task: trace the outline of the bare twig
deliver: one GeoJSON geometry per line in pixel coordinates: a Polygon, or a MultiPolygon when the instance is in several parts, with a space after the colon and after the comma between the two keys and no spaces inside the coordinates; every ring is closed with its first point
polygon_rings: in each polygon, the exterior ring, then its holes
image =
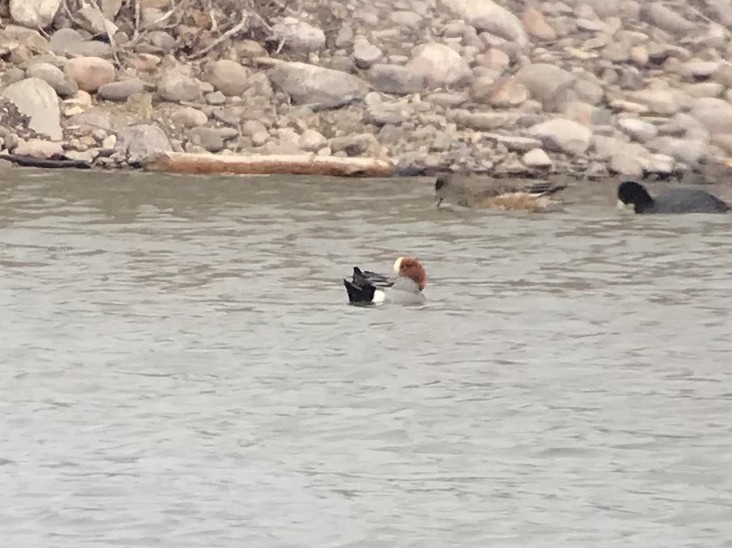
{"type": "Polygon", "coordinates": [[[211,23],[211,32],[218,32],[218,24],[216,20],[212,0],[206,0],[205,8],[208,12],[211,23]]]}
{"type": "Polygon", "coordinates": [[[66,14],[73,23],[77,26],[81,26],[80,22],[74,17],[68,4],[68,0],[64,0],[63,4],[64,10],[66,14]]]}
{"type": "Polygon", "coordinates": [[[249,13],[243,10],[240,22],[235,26],[223,34],[217,39],[197,53],[191,56],[191,59],[197,59],[205,56],[208,52],[229,38],[235,35],[247,26],[249,18],[249,13]]]}
{"type": "Polygon", "coordinates": [[[135,25],[134,34],[133,38],[137,38],[139,34],[139,30],[141,17],[141,11],[140,0],[134,0],[134,9],[135,25]]]}
{"type": "Polygon", "coordinates": [[[115,60],[118,66],[120,66],[120,60],[118,54],[117,46],[115,40],[108,24],[109,23],[98,4],[96,0],[92,0],[91,3],[94,8],[101,19],[104,29],[109,41],[112,51],[115,60]]]}

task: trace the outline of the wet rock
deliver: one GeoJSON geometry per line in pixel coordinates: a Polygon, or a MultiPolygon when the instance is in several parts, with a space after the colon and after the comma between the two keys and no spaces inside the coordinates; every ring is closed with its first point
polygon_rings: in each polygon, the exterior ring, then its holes
{"type": "Polygon", "coordinates": [[[145,88],[144,84],[139,78],[131,78],[129,79],[102,85],[97,91],[97,95],[101,98],[109,101],[122,102],[126,101],[132,95],[144,92],[145,88]]]}
{"type": "Polygon", "coordinates": [[[411,70],[402,66],[386,64],[374,64],[367,74],[367,78],[374,88],[384,93],[401,95],[417,93],[425,88],[425,78],[420,74],[416,74],[411,70]]]}
{"type": "Polygon", "coordinates": [[[522,161],[524,165],[530,168],[534,168],[543,169],[550,168],[554,165],[553,162],[546,152],[540,148],[534,148],[526,152],[522,157],[522,161]]]}
{"type": "Polygon", "coordinates": [[[62,97],[69,97],[74,95],[78,91],[78,87],[77,83],[57,67],[49,63],[40,62],[31,64],[26,71],[27,77],[39,78],[45,81],[54,88],[57,94],[62,97]]]}
{"type": "Polygon", "coordinates": [[[47,27],[51,23],[58,12],[62,4],[62,0],[10,0],[10,14],[14,22],[30,28],[42,28],[47,27]]]}
{"type": "Polygon", "coordinates": [[[141,124],[122,129],[117,135],[118,139],[116,146],[117,150],[121,153],[129,164],[136,165],[142,162],[146,159],[160,152],[170,152],[173,150],[170,142],[168,138],[161,128],[153,124],[141,124]]]}
{"type": "Polygon", "coordinates": [[[48,83],[41,79],[31,77],[7,86],[1,94],[14,104],[20,113],[30,118],[29,127],[39,134],[44,135],[53,140],[61,140],[63,135],[60,123],[60,111],[58,99],[56,92],[48,83]]]}
{"type": "Polygon", "coordinates": [[[193,78],[183,73],[177,69],[171,69],[164,72],[158,83],[158,95],[164,100],[172,102],[189,101],[194,101],[200,98],[201,91],[197,81],[193,78]]]}
{"type": "Polygon", "coordinates": [[[507,40],[515,42],[522,46],[527,44],[528,38],[520,20],[514,14],[490,0],[483,0],[479,2],[472,0],[443,0],[443,4],[451,11],[463,19],[477,30],[490,32],[507,40]]]}
{"type": "Polygon", "coordinates": [[[564,119],[555,119],[535,125],[528,129],[528,134],[531,136],[541,140],[545,149],[552,151],[558,151],[573,155],[581,155],[589,148],[592,132],[586,127],[576,122],[564,119]]]}
{"type": "Polygon", "coordinates": [[[279,64],[270,72],[269,77],[274,86],[289,95],[295,104],[306,104],[317,105],[327,108],[336,108],[352,102],[362,100],[369,90],[368,84],[359,78],[342,72],[298,62],[287,62],[279,64]]]}
{"type": "Polygon", "coordinates": [[[436,43],[419,45],[413,52],[412,58],[406,66],[415,76],[423,78],[429,87],[440,87],[467,83],[471,76],[471,72],[468,64],[456,51],[442,44],[436,43]]]}
{"type": "Polygon", "coordinates": [[[287,50],[306,53],[318,51],[325,46],[325,35],[322,30],[306,22],[290,17],[285,17],[279,22],[272,26],[272,32],[277,39],[283,42],[283,47],[287,50]]]}
{"type": "Polygon", "coordinates": [[[112,63],[104,59],[97,57],[76,57],[68,61],[64,67],[65,74],[75,81],[80,89],[89,92],[94,92],[101,86],[113,82],[116,76],[116,71],[112,63]]]}
{"type": "Polygon", "coordinates": [[[208,65],[207,69],[203,77],[204,81],[210,83],[218,91],[227,96],[238,96],[243,94],[248,88],[250,84],[250,71],[237,62],[225,59],[222,59],[208,65]]]}
{"type": "Polygon", "coordinates": [[[188,128],[201,126],[206,124],[208,121],[207,115],[203,112],[197,109],[190,107],[184,107],[177,110],[171,115],[171,119],[176,125],[188,128]]]}
{"type": "Polygon", "coordinates": [[[37,139],[31,139],[29,140],[18,144],[14,151],[15,154],[27,156],[40,159],[47,159],[56,156],[62,156],[64,152],[61,143],[37,139]]]}

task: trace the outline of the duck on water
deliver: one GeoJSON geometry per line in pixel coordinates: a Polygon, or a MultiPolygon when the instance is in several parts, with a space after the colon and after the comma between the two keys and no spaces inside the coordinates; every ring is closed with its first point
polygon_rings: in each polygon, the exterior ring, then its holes
{"type": "Polygon", "coordinates": [[[670,214],[693,213],[727,213],[730,209],[730,205],[713,195],[703,190],[682,187],[667,190],[653,198],[643,185],[634,181],[623,181],[618,187],[617,193],[619,209],[630,209],[637,214],[670,214]]]}
{"type": "Polygon", "coordinates": [[[398,257],[394,263],[393,268],[395,276],[388,276],[354,267],[351,279],[345,277],[343,281],[351,304],[370,305],[386,302],[398,304],[422,304],[427,301],[423,291],[427,283],[426,271],[420,261],[412,257],[398,257]]]}
{"type": "Polygon", "coordinates": [[[528,182],[496,180],[488,177],[461,175],[452,173],[441,173],[436,176],[435,187],[436,204],[438,207],[445,201],[454,205],[471,208],[483,208],[494,209],[539,211],[544,210],[557,203],[550,198],[551,195],[565,189],[567,185],[553,183],[546,181],[532,181],[528,182]]]}

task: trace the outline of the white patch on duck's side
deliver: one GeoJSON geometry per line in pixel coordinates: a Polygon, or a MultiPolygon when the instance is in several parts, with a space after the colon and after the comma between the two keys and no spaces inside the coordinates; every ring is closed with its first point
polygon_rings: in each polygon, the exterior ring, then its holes
{"type": "Polygon", "coordinates": [[[386,298],[386,295],[384,291],[380,290],[376,289],[378,290],[375,290],[374,295],[372,301],[373,304],[380,304],[384,302],[386,298]]]}
{"type": "Polygon", "coordinates": [[[625,204],[622,200],[618,199],[616,205],[619,210],[633,213],[635,212],[635,208],[633,204],[625,204]]]}

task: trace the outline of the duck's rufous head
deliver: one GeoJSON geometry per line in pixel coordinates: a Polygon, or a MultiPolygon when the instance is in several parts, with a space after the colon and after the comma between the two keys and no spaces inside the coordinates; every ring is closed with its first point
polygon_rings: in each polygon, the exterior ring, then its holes
{"type": "Polygon", "coordinates": [[[397,275],[410,278],[416,282],[419,286],[420,290],[424,289],[427,283],[427,276],[424,268],[420,261],[412,257],[398,257],[394,263],[393,267],[394,271],[397,275]]]}

